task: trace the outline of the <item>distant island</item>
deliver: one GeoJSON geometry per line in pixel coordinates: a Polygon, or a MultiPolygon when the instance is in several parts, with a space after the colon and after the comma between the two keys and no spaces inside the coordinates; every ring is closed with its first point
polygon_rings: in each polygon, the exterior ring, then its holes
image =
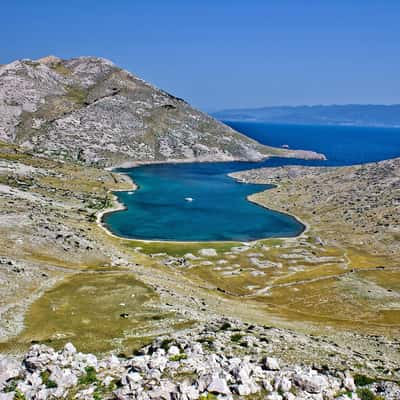
{"type": "Polygon", "coordinates": [[[220,120],[232,120],[253,121],[283,123],[300,124],[323,124],[346,125],[375,126],[400,127],[400,104],[390,105],[364,105],[350,104],[348,105],[324,105],[302,106],[276,106],[256,108],[230,109],[223,110],[212,113],[214,117],[220,120]]]}

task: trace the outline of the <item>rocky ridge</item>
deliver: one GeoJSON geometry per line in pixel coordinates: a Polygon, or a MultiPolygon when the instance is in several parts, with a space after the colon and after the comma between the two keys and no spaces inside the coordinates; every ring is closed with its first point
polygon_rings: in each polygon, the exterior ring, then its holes
{"type": "Polygon", "coordinates": [[[156,88],[105,59],[93,57],[82,57],[64,60],[51,56],[36,60],[19,60],[0,67],[0,140],[20,145],[34,153],[62,159],[76,160],[92,164],[112,166],[135,162],[183,161],[187,160],[198,161],[254,160],[270,156],[309,158],[322,158],[323,156],[313,152],[278,149],[262,145],[195,109],[183,100],[156,88]]]}

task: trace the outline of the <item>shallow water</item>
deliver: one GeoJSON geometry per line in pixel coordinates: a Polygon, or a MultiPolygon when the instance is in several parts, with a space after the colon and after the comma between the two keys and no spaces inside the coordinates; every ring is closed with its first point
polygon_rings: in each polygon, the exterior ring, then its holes
{"type": "Polygon", "coordinates": [[[107,227],[116,235],[131,238],[151,240],[201,241],[231,240],[246,241],[270,237],[288,237],[298,235],[304,228],[302,224],[291,216],[262,208],[247,201],[246,197],[250,194],[268,189],[269,185],[240,184],[226,175],[230,172],[265,166],[278,166],[290,164],[335,166],[369,162],[400,156],[400,129],[351,127],[347,126],[319,126],[232,122],[231,126],[265,144],[279,146],[286,144],[293,148],[309,149],[324,153],[328,157],[328,161],[311,161],[275,158],[256,163],[243,162],[171,164],[150,165],[122,171],[128,174],[139,186],[138,191],[117,193],[119,200],[127,206],[127,210],[106,215],[104,221],[107,227]],[[193,198],[191,202],[184,199],[193,198]]]}

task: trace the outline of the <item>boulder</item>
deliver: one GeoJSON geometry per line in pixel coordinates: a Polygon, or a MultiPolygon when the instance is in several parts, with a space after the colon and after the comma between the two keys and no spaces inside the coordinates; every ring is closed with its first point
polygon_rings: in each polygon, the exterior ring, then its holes
{"type": "Polygon", "coordinates": [[[296,374],[294,377],[294,381],[298,387],[309,393],[317,394],[322,392],[326,388],[327,388],[329,384],[327,379],[324,375],[309,373],[307,374],[296,374]]]}
{"type": "Polygon", "coordinates": [[[204,257],[214,257],[218,255],[216,250],[212,248],[207,248],[199,250],[198,254],[204,257]]]}
{"type": "Polygon", "coordinates": [[[5,384],[7,380],[14,378],[18,376],[21,370],[20,365],[16,360],[9,358],[4,358],[0,359],[0,391],[5,384]]]}
{"type": "Polygon", "coordinates": [[[278,362],[276,358],[270,357],[266,357],[264,361],[264,365],[267,370],[269,370],[276,371],[280,369],[279,363],[278,362]]]}
{"type": "Polygon", "coordinates": [[[209,384],[207,388],[208,392],[213,393],[226,395],[230,395],[231,393],[230,389],[229,388],[225,379],[217,377],[213,377],[210,384],[209,384]]]}

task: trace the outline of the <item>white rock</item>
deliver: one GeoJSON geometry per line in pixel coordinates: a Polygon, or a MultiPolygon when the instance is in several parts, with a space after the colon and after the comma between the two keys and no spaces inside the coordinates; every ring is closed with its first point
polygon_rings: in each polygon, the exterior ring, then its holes
{"type": "Polygon", "coordinates": [[[280,368],[279,364],[276,358],[270,357],[266,357],[265,361],[264,362],[265,367],[269,370],[273,370],[273,371],[281,369],[280,368]]]}
{"type": "Polygon", "coordinates": [[[17,361],[10,358],[4,358],[0,359],[0,389],[4,383],[8,380],[10,379],[18,376],[20,371],[20,366],[18,362],[17,361]]]}
{"type": "Polygon", "coordinates": [[[343,380],[343,385],[345,388],[346,389],[350,391],[355,391],[356,389],[356,385],[355,385],[353,377],[349,375],[346,375],[344,381],[343,380]]]}
{"type": "Polygon", "coordinates": [[[168,355],[171,356],[179,355],[180,353],[180,349],[176,346],[171,346],[168,350],[168,355]]]}
{"type": "Polygon", "coordinates": [[[86,357],[86,361],[87,365],[92,367],[97,368],[98,362],[98,360],[96,356],[92,354],[87,354],[86,357]]]}
{"type": "Polygon", "coordinates": [[[241,384],[239,385],[238,386],[237,391],[240,396],[246,396],[251,394],[252,392],[250,386],[246,384],[241,384]]]}
{"type": "Polygon", "coordinates": [[[281,400],[283,399],[282,396],[277,393],[278,392],[274,392],[270,394],[265,397],[266,400],[281,400]]]}
{"type": "Polygon", "coordinates": [[[114,378],[111,376],[108,375],[102,379],[102,384],[106,387],[107,387],[113,382],[114,378]]]}
{"type": "Polygon", "coordinates": [[[129,383],[137,383],[143,380],[142,376],[137,372],[134,372],[127,374],[126,378],[129,383]]]}
{"type": "Polygon", "coordinates": [[[151,368],[158,369],[162,372],[165,368],[168,361],[167,357],[155,355],[157,356],[153,357],[152,358],[149,363],[149,367],[151,368]]]}
{"type": "Polygon", "coordinates": [[[0,393],[0,400],[13,400],[14,398],[14,392],[11,392],[7,393],[0,393]]]}
{"type": "Polygon", "coordinates": [[[65,343],[64,349],[64,353],[71,355],[75,354],[77,351],[75,347],[72,343],[67,343],[66,345],[65,343]]]}
{"type": "Polygon", "coordinates": [[[303,390],[307,391],[308,393],[312,393],[316,394],[321,393],[324,389],[328,387],[328,381],[326,377],[322,375],[309,373],[310,374],[295,374],[294,379],[295,383],[303,390]]]}
{"type": "Polygon", "coordinates": [[[211,248],[204,248],[206,249],[202,249],[198,252],[201,256],[206,257],[214,257],[218,255],[215,249],[211,248]]]}
{"type": "Polygon", "coordinates": [[[215,393],[227,395],[231,394],[231,392],[227,384],[226,380],[218,377],[213,377],[213,378],[211,382],[207,388],[208,392],[213,393],[215,393]]]}
{"type": "Polygon", "coordinates": [[[195,387],[185,382],[183,382],[179,385],[179,389],[182,394],[185,395],[188,400],[195,400],[199,398],[199,390],[195,387]]]}
{"type": "Polygon", "coordinates": [[[292,386],[291,382],[287,377],[283,377],[280,381],[278,387],[283,393],[285,393],[289,392],[292,386]]]}
{"type": "Polygon", "coordinates": [[[191,253],[188,253],[184,255],[184,259],[185,258],[189,260],[197,260],[198,258],[198,257],[191,253]]]}
{"type": "Polygon", "coordinates": [[[263,380],[262,384],[263,384],[264,389],[269,392],[273,391],[273,387],[269,381],[267,380],[263,380]]]}

